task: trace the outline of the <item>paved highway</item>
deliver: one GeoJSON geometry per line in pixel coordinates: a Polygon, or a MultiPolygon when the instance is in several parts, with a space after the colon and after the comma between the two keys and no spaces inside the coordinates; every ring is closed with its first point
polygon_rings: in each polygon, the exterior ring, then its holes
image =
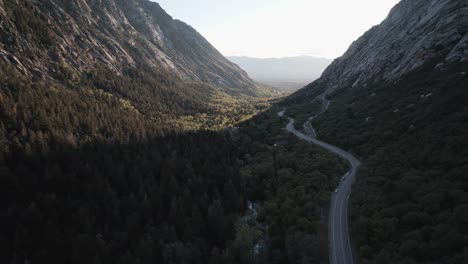
{"type": "MultiPolygon", "coordinates": [[[[361,164],[360,161],[351,154],[337,147],[317,139],[315,131],[310,123],[317,115],[310,118],[308,122],[304,125],[307,135],[298,131],[294,127],[294,119],[290,118],[286,129],[299,138],[324,148],[347,160],[350,165],[350,170],[344,175],[337,188],[337,191],[332,194],[329,217],[330,264],[354,264],[353,254],[349,237],[348,220],[348,212],[349,196],[351,192],[351,185],[361,164]]],[[[322,111],[318,115],[328,110],[330,102],[325,99],[325,93],[317,98],[323,101],[322,111]]],[[[283,116],[284,110],[277,114],[283,116]]]]}
{"type": "Polygon", "coordinates": [[[321,110],[317,115],[310,117],[306,123],[304,125],[304,130],[306,134],[314,138],[317,138],[317,135],[315,130],[312,125],[312,120],[313,122],[314,118],[320,115],[329,109],[330,101],[325,98],[325,94],[323,94],[314,99],[315,100],[321,100],[322,102],[322,106],[321,110]]]}

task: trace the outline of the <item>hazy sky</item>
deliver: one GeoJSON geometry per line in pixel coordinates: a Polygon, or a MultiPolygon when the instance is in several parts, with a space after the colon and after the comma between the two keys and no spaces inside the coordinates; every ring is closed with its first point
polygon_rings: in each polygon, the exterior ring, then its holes
{"type": "Polygon", "coordinates": [[[182,20],[195,28],[225,56],[278,57],[308,55],[331,58],[341,56],[351,43],[371,27],[380,23],[387,15],[390,10],[400,0],[155,0],[174,18],[182,20]]]}

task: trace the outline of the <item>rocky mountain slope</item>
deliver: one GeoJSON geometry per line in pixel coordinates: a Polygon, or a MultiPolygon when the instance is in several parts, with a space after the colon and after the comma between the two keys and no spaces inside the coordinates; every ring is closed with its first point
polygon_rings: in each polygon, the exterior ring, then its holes
{"type": "Polygon", "coordinates": [[[465,147],[468,137],[468,108],[466,102],[468,98],[468,0],[402,0],[390,13],[386,20],[371,29],[355,42],[343,56],[332,63],[319,80],[311,84],[283,102],[286,107],[302,107],[305,111],[313,105],[312,99],[326,90],[331,101],[330,110],[313,121],[320,139],[349,151],[364,161],[352,189],[350,209],[350,232],[355,248],[354,255],[363,263],[465,263],[467,258],[468,231],[466,227],[468,202],[467,187],[468,153],[465,147]]]}
{"type": "Polygon", "coordinates": [[[192,82],[203,82],[232,92],[251,94],[255,85],[243,70],[223,57],[216,49],[193,28],[181,21],[172,19],[157,3],[146,0],[45,0],[41,1],[23,0],[0,0],[0,54],[7,61],[17,64],[23,71],[41,78],[46,78],[52,74],[53,70],[52,64],[58,61],[80,71],[88,71],[100,63],[120,74],[130,67],[141,68],[154,68],[177,76],[184,80],[192,82]]]}
{"type": "Polygon", "coordinates": [[[236,233],[235,223],[244,210],[244,185],[239,169],[238,146],[227,128],[262,109],[250,103],[262,88],[257,88],[244,72],[228,61],[193,29],[182,22],[173,20],[155,3],[144,0],[0,0],[0,224],[0,263],[90,263],[113,264],[138,263],[223,263],[221,252],[228,252],[236,233]],[[232,203],[219,197],[228,197],[232,203]]]}
{"type": "Polygon", "coordinates": [[[330,67],[325,71],[321,79],[330,88],[338,88],[348,86],[356,86],[384,80],[393,81],[410,72],[428,63],[435,63],[439,69],[443,69],[446,65],[461,62],[467,62],[468,58],[468,0],[403,0],[392,9],[388,17],[379,25],[372,28],[350,46],[347,52],[341,57],[334,61],[330,67]]]}

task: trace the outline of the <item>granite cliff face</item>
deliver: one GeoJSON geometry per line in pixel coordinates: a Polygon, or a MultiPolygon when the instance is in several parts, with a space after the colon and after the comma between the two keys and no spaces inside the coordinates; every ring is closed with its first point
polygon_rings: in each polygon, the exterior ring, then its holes
{"type": "Polygon", "coordinates": [[[230,62],[193,28],[183,22],[173,19],[156,3],[145,0],[45,0],[38,1],[24,0],[0,0],[0,54],[8,61],[16,64],[24,71],[45,78],[50,74],[52,62],[61,61],[78,70],[84,71],[94,67],[98,62],[121,74],[127,67],[148,68],[156,68],[166,72],[170,72],[187,81],[207,83],[215,87],[236,89],[242,93],[248,93],[255,85],[245,72],[236,65],[230,62]],[[33,16],[25,18],[25,10],[32,12],[33,16]],[[27,25],[23,29],[21,22],[27,25]]]}
{"type": "Polygon", "coordinates": [[[395,81],[405,74],[410,72],[428,63],[433,63],[436,69],[443,69],[446,65],[459,62],[468,63],[468,0],[403,0],[393,8],[388,17],[379,25],[372,28],[350,46],[347,52],[331,64],[324,73],[320,81],[325,83],[329,89],[337,89],[347,86],[367,85],[373,82],[384,81],[395,81]]]}

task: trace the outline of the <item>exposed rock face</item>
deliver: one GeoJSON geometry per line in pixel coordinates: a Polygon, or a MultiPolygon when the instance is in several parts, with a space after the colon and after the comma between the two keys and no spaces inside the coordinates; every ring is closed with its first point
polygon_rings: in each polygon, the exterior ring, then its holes
{"type": "Polygon", "coordinates": [[[254,87],[254,83],[243,70],[226,59],[205,39],[194,29],[183,22],[173,19],[156,3],[145,0],[45,0],[38,1],[27,0],[0,0],[0,55],[15,57],[28,69],[36,68],[43,72],[50,68],[49,62],[63,59],[68,65],[81,70],[92,68],[97,63],[102,63],[120,73],[127,67],[134,66],[156,67],[173,72],[185,80],[205,82],[217,87],[248,89],[254,87]],[[15,26],[13,15],[8,12],[8,6],[16,5],[27,5],[35,10],[50,30],[50,40],[54,43],[38,43],[31,40],[15,26]]]}
{"type": "Polygon", "coordinates": [[[351,45],[347,52],[340,58],[336,59],[324,73],[321,79],[331,89],[338,89],[345,86],[351,86],[364,85],[370,82],[386,80],[391,81],[396,80],[403,75],[427,63],[433,63],[441,68],[445,63],[468,62],[468,0],[403,0],[393,8],[386,20],[371,29],[351,45]]]}

